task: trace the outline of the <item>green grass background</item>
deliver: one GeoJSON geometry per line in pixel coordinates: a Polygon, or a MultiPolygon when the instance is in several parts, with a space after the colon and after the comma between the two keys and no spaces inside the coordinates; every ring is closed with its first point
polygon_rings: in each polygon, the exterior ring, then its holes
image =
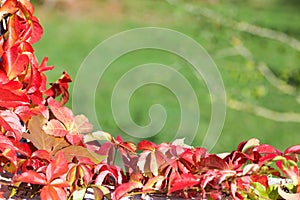
{"type": "MultiPolygon", "coordinates": [[[[196,8],[210,8],[222,16],[239,21],[242,21],[283,32],[300,40],[300,5],[297,1],[271,0],[260,1],[256,0],[235,1],[231,0],[220,1],[216,0],[198,1],[174,1],[174,6],[163,0],[84,0],[70,0],[71,4],[66,5],[61,3],[54,6],[36,5],[36,13],[44,28],[44,35],[41,41],[34,45],[39,61],[45,56],[49,57],[49,64],[55,65],[55,70],[47,73],[50,82],[54,81],[61,75],[62,71],[66,71],[74,78],[83,60],[94,47],[102,41],[111,36],[120,32],[134,28],[152,26],[168,28],[179,31],[195,39],[206,49],[218,66],[224,82],[228,96],[241,101],[281,112],[300,112],[300,106],[294,97],[281,93],[275,88],[261,75],[252,62],[239,56],[231,56],[221,57],[220,53],[233,46],[234,41],[240,41],[253,52],[255,60],[267,63],[273,71],[285,80],[294,77],[293,85],[299,89],[300,81],[300,52],[278,42],[239,31],[223,26],[196,13],[187,12],[185,8],[186,4],[192,5],[196,8]]],[[[186,77],[191,83],[199,99],[199,107],[201,111],[199,130],[192,145],[200,146],[210,121],[210,101],[208,91],[203,81],[198,79],[191,67],[183,60],[165,52],[154,50],[142,50],[124,56],[115,61],[105,73],[98,85],[96,97],[96,108],[98,117],[103,130],[136,142],[138,139],[130,137],[119,129],[113,118],[110,106],[110,98],[112,89],[120,77],[131,68],[140,64],[154,62],[165,64],[173,67],[186,77]]],[[[227,113],[223,131],[212,152],[232,151],[241,141],[254,137],[258,138],[263,143],[268,143],[282,150],[291,145],[300,143],[300,123],[292,122],[278,122],[260,117],[252,114],[227,108],[227,113]]],[[[134,93],[130,103],[130,111],[133,119],[137,124],[142,125],[149,124],[148,111],[152,104],[159,103],[165,106],[168,114],[167,122],[161,133],[149,139],[159,143],[171,140],[177,130],[180,119],[180,108],[176,97],[167,89],[154,85],[149,85],[141,88],[134,93]]]]}

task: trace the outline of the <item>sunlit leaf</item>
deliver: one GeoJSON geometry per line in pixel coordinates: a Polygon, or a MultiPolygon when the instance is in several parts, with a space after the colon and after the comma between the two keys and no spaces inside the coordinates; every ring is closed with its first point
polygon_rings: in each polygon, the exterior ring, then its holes
{"type": "Polygon", "coordinates": [[[69,161],[73,161],[71,160],[75,157],[79,159],[82,158],[88,158],[95,163],[98,163],[102,161],[106,158],[106,156],[102,156],[89,150],[88,149],[81,146],[76,146],[74,145],[67,147],[63,149],[56,153],[58,153],[63,152],[65,158],[69,161]]]}
{"type": "Polygon", "coordinates": [[[43,185],[47,184],[47,181],[45,176],[41,174],[31,170],[24,172],[21,174],[14,177],[14,181],[19,182],[24,182],[34,184],[39,184],[43,185]]]}
{"type": "Polygon", "coordinates": [[[10,131],[14,133],[15,138],[17,141],[21,139],[22,135],[22,130],[23,128],[20,122],[20,120],[17,115],[13,112],[9,110],[0,110],[0,126],[2,126],[6,131],[10,131]]]}
{"type": "Polygon", "coordinates": [[[42,128],[45,119],[41,116],[33,116],[29,122],[28,126],[29,132],[30,133],[25,133],[23,134],[24,138],[29,139],[34,146],[38,149],[43,150],[41,149],[51,152],[52,157],[58,150],[70,145],[64,138],[58,138],[51,135],[46,134],[43,130],[42,128]]]}
{"type": "Polygon", "coordinates": [[[46,176],[48,181],[51,181],[56,178],[64,174],[68,171],[68,162],[64,157],[63,153],[61,152],[59,152],[54,160],[53,159],[47,167],[46,174],[46,176]]]}
{"type": "Polygon", "coordinates": [[[113,136],[112,138],[111,134],[101,131],[96,131],[98,132],[95,132],[87,134],[84,135],[84,141],[85,143],[97,140],[110,141],[111,143],[113,136]]]}
{"type": "Polygon", "coordinates": [[[136,181],[132,182],[125,183],[117,187],[113,194],[115,200],[118,200],[125,195],[131,191],[138,188],[142,188],[143,186],[144,185],[140,182],[134,182],[136,181]]]}
{"type": "Polygon", "coordinates": [[[18,46],[13,46],[3,53],[2,58],[2,64],[6,72],[9,79],[11,80],[16,77],[20,75],[25,69],[28,65],[29,63],[29,59],[27,55],[19,52],[18,46]]]}
{"type": "Polygon", "coordinates": [[[75,115],[75,119],[76,131],[79,133],[87,133],[92,131],[93,130],[93,126],[84,115],[77,115],[76,117],[75,115]]]}
{"type": "Polygon", "coordinates": [[[172,185],[168,193],[170,194],[176,191],[181,190],[185,188],[191,187],[199,183],[200,179],[196,178],[194,175],[190,174],[182,174],[180,177],[180,178],[175,179],[172,183],[172,185]]]}
{"type": "Polygon", "coordinates": [[[20,106],[29,106],[29,99],[27,95],[19,91],[9,90],[11,89],[5,89],[0,87],[0,95],[1,93],[0,100],[0,105],[1,107],[10,108],[14,108],[20,106]]]}
{"type": "Polygon", "coordinates": [[[49,185],[50,186],[45,186],[41,189],[41,193],[40,194],[41,200],[50,200],[63,199],[67,199],[67,196],[65,190],[61,188],[57,187],[56,187],[49,185]]]}
{"type": "Polygon", "coordinates": [[[59,137],[63,137],[68,134],[68,132],[63,124],[59,121],[55,119],[50,120],[45,126],[44,124],[43,128],[44,132],[47,134],[59,137]]]}

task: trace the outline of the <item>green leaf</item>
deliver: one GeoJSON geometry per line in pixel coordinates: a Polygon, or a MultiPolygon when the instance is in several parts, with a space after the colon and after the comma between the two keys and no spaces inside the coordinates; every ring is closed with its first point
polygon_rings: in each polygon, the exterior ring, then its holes
{"type": "Polygon", "coordinates": [[[260,198],[265,199],[269,199],[269,195],[268,194],[265,186],[258,182],[253,182],[252,185],[253,185],[255,189],[254,191],[260,198]]]}
{"type": "Polygon", "coordinates": [[[86,188],[82,188],[84,189],[76,190],[72,193],[72,199],[75,200],[83,200],[86,193],[86,188]]]}

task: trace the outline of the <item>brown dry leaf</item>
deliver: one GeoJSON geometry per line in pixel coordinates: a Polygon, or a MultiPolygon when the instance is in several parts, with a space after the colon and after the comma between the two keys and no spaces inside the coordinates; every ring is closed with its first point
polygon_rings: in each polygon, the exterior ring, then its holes
{"type": "Polygon", "coordinates": [[[28,125],[29,133],[25,133],[24,132],[23,137],[31,141],[32,143],[36,148],[41,150],[41,149],[49,151],[52,156],[54,156],[56,152],[65,147],[70,146],[70,144],[63,138],[56,137],[45,133],[42,128],[44,124],[45,119],[41,116],[33,116],[30,120],[28,125]]]}
{"type": "Polygon", "coordinates": [[[97,164],[104,160],[108,156],[103,156],[91,151],[86,148],[85,147],[72,145],[72,146],[67,147],[57,152],[57,155],[59,152],[63,152],[65,158],[70,162],[72,161],[75,156],[77,159],[84,158],[88,158],[92,161],[97,164]]]}

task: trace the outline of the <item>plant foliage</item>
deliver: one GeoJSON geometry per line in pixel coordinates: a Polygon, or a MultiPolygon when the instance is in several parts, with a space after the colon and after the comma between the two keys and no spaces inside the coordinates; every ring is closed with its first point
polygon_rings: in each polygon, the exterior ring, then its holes
{"type": "MultiPolygon", "coordinates": [[[[12,188],[10,197],[13,197],[24,184],[30,184],[32,191],[31,197],[38,195],[42,200],[59,199],[84,199],[87,193],[91,190],[95,199],[113,199],[118,200],[127,195],[146,194],[162,194],[170,196],[180,196],[185,198],[208,199],[218,199],[229,196],[233,199],[275,199],[280,198],[299,199],[300,191],[299,161],[300,145],[295,145],[282,152],[267,144],[260,144],[256,138],[240,143],[236,149],[230,153],[216,154],[211,154],[204,148],[192,147],[185,145],[182,140],[176,140],[172,143],[155,144],[149,141],[142,141],[137,145],[129,141],[123,141],[120,136],[115,139],[111,134],[100,131],[92,132],[92,126],[84,115],[75,116],[70,109],[64,106],[69,97],[68,84],[72,80],[66,72],[54,83],[48,83],[44,73],[54,67],[47,65],[47,57],[39,64],[32,45],[41,38],[43,31],[38,19],[33,15],[34,9],[31,3],[27,0],[7,0],[1,5],[0,12],[1,21],[0,54],[1,58],[0,67],[0,164],[1,176],[12,175],[10,183],[0,180],[1,188],[8,183],[12,188]],[[271,176],[290,180],[289,185],[270,185],[269,180],[271,176]],[[124,165],[120,167],[113,164],[117,153],[121,155],[124,165]],[[98,140],[106,141],[100,145],[96,145],[98,140]]],[[[0,197],[4,198],[5,191],[1,190],[0,197]]]]}

